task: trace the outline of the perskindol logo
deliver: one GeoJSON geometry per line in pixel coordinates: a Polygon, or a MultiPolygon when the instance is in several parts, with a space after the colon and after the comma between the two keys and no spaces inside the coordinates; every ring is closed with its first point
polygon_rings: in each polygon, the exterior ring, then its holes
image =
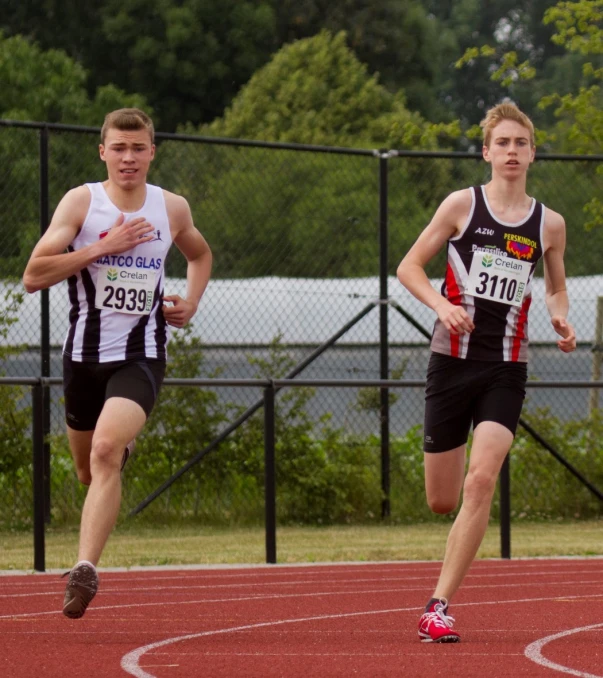
{"type": "Polygon", "coordinates": [[[505,233],[504,238],[506,241],[506,249],[510,254],[519,259],[531,260],[539,244],[532,239],[514,234],[505,233]]]}
{"type": "Polygon", "coordinates": [[[107,279],[110,281],[116,281],[118,276],[117,271],[117,270],[113,268],[109,268],[107,271],[107,279]]]}
{"type": "Polygon", "coordinates": [[[482,259],[482,266],[487,268],[492,266],[494,257],[493,256],[489,254],[485,254],[482,259]]]}

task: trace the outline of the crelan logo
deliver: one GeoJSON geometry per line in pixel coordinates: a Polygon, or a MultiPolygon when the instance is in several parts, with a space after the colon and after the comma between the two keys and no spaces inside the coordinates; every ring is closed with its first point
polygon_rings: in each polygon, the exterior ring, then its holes
{"type": "Polygon", "coordinates": [[[109,268],[107,271],[107,279],[110,281],[116,281],[118,276],[117,271],[115,268],[109,268]]]}
{"type": "Polygon", "coordinates": [[[482,266],[487,268],[492,266],[494,257],[492,255],[486,254],[485,254],[482,259],[482,266]]]}

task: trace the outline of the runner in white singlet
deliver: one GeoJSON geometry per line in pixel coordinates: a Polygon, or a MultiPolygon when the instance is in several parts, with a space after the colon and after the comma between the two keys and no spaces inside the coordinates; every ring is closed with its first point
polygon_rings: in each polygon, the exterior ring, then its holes
{"type": "Polygon", "coordinates": [[[100,157],[107,167],[107,181],[84,185],[68,191],[58,205],[48,229],[34,249],[22,278],[27,291],[33,293],[67,279],[70,305],[68,333],[63,348],[63,377],[68,437],[79,481],[89,486],[82,513],[78,559],[70,574],[63,603],[63,613],[72,619],[81,617],[98,589],[97,563],[117,519],[121,498],[121,470],[155,402],[164,376],[169,329],[184,327],[194,315],[210,278],[212,259],[210,247],[194,225],[190,208],[185,198],[147,183],[147,175],[155,153],[153,122],[140,109],[120,109],[107,114],[101,132],[100,157]],[[164,295],[164,262],[172,242],[187,259],[187,297],[164,295]]]}

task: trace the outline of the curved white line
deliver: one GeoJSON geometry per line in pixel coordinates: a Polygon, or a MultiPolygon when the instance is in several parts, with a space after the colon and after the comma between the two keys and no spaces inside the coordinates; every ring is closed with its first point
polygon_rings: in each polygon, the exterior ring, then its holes
{"type": "Polygon", "coordinates": [[[527,658],[542,666],[570,675],[582,678],[603,678],[603,674],[594,674],[583,672],[558,664],[547,659],[542,655],[541,651],[544,646],[550,642],[570,635],[598,628],[603,627],[603,623],[568,630],[552,635],[546,637],[532,643],[526,647],[524,653],[527,658]]]}
{"type": "Polygon", "coordinates": [[[418,608],[399,608],[393,609],[326,615],[303,618],[279,620],[210,631],[170,638],[138,648],[125,655],[121,662],[121,668],[128,673],[138,678],[158,678],[153,674],[146,672],[139,664],[140,657],[152,650],[168,645],[197,638],[242,631],[264,627],[329,619],[336,619],[366,615],[384,614],[410,611],[418,608]]]}
{"type": "MultiPolygon", "coordinates": [[[[147,672],[139,666],[139,660],[146,653],[155,649],[179,642],[198,638],[259,628],[310,621],[316,621],[328,619],[338,619],[370,615],[417,611],[417,607],[402,608],[345,613],[284,620],[279,620],[191,634],[170,638],[140,647],[124,655],[121,662],[121,667],[128,673],[138,678],[158,678],[155,675],[147,672]]],[[[552,598],[543,598],[521,599],[505,601],[504,604],[557,600],[559,596],[552,598]]],[[[454,606],[498,605],[501,601],[487,601],[457,604],[454,606]]],[[[592,674],[577,673],[572,674],[585,678],[603,678],[592,674]]],[[[543,641],[551,640],[566,634],[554,635],[543,641]]],[[[591,627],[583,627],[587,629],[603,626],[603,624],[599,624],[591,627]]],[[[582,596],[566,596],[567,599],[579,598],[582,596]]]]}

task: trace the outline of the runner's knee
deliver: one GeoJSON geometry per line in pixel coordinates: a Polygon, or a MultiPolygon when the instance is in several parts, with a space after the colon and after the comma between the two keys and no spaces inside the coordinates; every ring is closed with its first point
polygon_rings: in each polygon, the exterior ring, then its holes
{"type": "Polygon", "coordinates": [[[119,469],[124,450],[112,440],[105,437],[98,437],[93,440],[91,452],[91,466],[98,467],[110,468],[114,467],[119,469]]]}
{"type": "Polygon", "coordinates": [[[76,472],[79,482],[88,487],[91,483],[91,476],[89,467],[80,467],[76,467],[76,472]]]}
{"type": "Polygon", "coordinates": [[[458,497],[451,497],[439,495],[427,496],[427,503],[432,512],[444,515],[450,513],[456,509],[458,504],[458,497]]]}
{"type": "Polygon", "coordinates": [[[494,491],[497,479],[497,475],[483,470],[470,470],[465,479],[463,494],[463,500],[464,504],[472,503],[479,504],[485,501],[491,501],[494,491]]]}

